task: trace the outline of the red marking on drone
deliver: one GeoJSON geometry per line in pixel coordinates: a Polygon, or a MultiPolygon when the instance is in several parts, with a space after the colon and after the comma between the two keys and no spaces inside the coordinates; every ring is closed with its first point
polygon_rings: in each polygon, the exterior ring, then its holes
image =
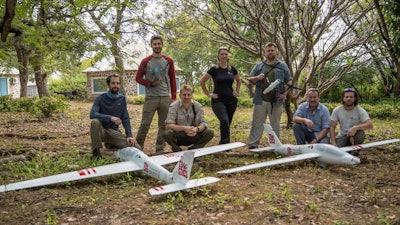
{"type": "Polygon", "coordinates": [[[356,145],[358,146],[352,146],[353,149],[362,149],[364,147],[360,145],[356,145]]]}
{"type": "Polygon", "coordinates": [[[170,153],[162,155],[168,158],[180,157],[178,156],[180,155],[173,153],[170,153]]]}
{"type": "Polygon", "coordinates": [[[178,171],[178,175],[185,177],[187,179],[189,175],[188,176],[187,165],[181,161],[179,163],[178,171]]]}
{"type": "Polygon", "coordinates": [[[150,172],[149,171],[148,163],[146,162],[144,162],[143,171],[146,173],[150,172]]]}
{"type": "Polygon", "coordinates": [[[165,190],[164,189],[164,187],[162,186],[158,186],[160,187],[154,187],[153,189],[157,191],[165,190]]]}
{"type": "Polygon", "coordinates": [[[292,155],[292,153],[293,153],[291,148],[289,146],[287,149],[287,153],[288,155],[292,155]]]}
{"type": "Polygon", "coordinates": [[[275,144],[275,139],[273,135],[271,134],[269,134],[269,140],[270,144],[275,144]]]}
{"type": "Polygon", "coordinates": [[[80,176],[82,176],[89,175],[93,173],[94,174],[98,172],[94,169],[92,168],[88,168],[90,169],[86,169],[77,171],[80,176]]]}

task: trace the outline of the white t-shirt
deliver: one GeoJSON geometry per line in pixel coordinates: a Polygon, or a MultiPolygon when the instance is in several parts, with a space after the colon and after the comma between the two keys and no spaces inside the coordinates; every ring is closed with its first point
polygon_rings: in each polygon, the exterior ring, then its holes
{"type": "Polygon", "coordinates": [[[355,106],[352,110],[346,110],[343,106],[343,105],[337,107],[332,111],[331,120],[339,123],[340,125],[339,133],[338,133],[337,137],[341,137],[346,135],[348,130],[355,125],[358,125],[370,119],[370,118],[368,114],[363,108],[359,106],[355,106]]]}

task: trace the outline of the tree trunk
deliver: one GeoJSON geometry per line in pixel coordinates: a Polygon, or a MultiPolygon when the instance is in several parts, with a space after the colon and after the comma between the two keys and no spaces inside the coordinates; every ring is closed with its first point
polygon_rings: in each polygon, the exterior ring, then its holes
{"type": "Polygon", "coordinates": [[[47,88],[47,73],[43,71],[42,72],[42,68],[40,65],[36,65],[34,66],[35,80],[38,92],[40,98],[44,96],[50,96],[50,94],[47,88]]]}
{"type": "Polygon", "coordinates": [[[15,38],[14,47],[16,51],[17,57],[19,64],[19,68],[18,66],[19,71],[20,87],[20,97],[26,97],[27,95],[27,85],[29,77],[28,63],[29,61],[29,51],[26,50],[23,44],[20,43],[20,38],[21,37],[17,36],[15,38]]]}

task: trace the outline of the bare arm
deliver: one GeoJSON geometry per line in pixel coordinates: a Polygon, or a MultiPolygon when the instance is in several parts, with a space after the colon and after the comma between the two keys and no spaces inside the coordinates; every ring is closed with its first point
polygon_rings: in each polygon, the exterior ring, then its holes
{"type": "Polygon", "coordinates": [[[335,121],[331,120],[330,124],[330,128],[329,130],[330,134],[331,144],[336,146],[335,135],[336,137],[335,130],[337,125],[337,121],[335,121]]]}
{"type": "Polygon", "coordinates": [[[234,78],[235,78],[236,83],[236,87],[234,91],[233,90],[233,95],[236,97],[239,95],[241,83],[241,79],[239,74],[236,74],[234,78]]]}
{"type": "Polygon", "coordinates": [[[218,95],[214,93],[210,93],[206,86],[206,82],[210,79],[212,78],[210,74],[207,73],[203,75],[200,80],[200,84],[203,91],[205,95],[211,98],[218,98],[218,95]]]}
{"type": "Polygon", "coordinates": [[[373,128],[373,126],[371,121],[370,119],[358,125],[356,125],[350,128],[347,133],[348,136],[354,136],[357,131],[360,130],[368,130],[373,128]]]}

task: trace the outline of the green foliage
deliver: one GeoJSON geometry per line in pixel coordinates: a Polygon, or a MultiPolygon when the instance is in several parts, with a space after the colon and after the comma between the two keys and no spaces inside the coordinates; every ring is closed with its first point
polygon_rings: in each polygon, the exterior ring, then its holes
{"type": "Polygon", "coordinates": [[[51,117],[54,113],[61,112],[65,111],[68,107],[68,105],[62,100],[58,98],[44,96],[36,101],[35,100],[34,106],[37,110],[35,111],[41,112],[46,118],[51,117]]]}
{"type": "Polygon", "coordinates": [[[86,88],[87,78],[86,80],[86,75],[80,73],[74,76],[63,76],[59,79],[54,79],[49,82],[50,83],[48,87],[50,93],[61,93],[66,92],[77,91],[77,95],[76,97],[80,99],[86,99],[87,97],[86,88]]]}
{"type": "MultiPolygon", "coordinates": [[[[383,119],[400,118],[400,103],[396,103],[388,101],[381,101],[383,102],[367,104],[365,103],[359,105],[364,108],[368,113],[371,118],[376,119],[383,119]]],[[[323,103],[329,110],[332,114],[333,109],[336,107],[341,105],[341,103],[323,103]]]]}
{"type": "Polygon", "coordinates": [[[253,99],[252,98],[244,97],[238,97],[238,106],[242,107],[251,108],[254,106],[253,101],[253,99]]]}
{"type": "Polygon", "coordinates": [[[12,100],[13,100],[11,95],[7,95],[3,96],[0,96],[0,112],[6,112],[11,111],[12,106],[11,108],[12,100]]]}
{"type": "Polygon", "coordinates": [[[199,94],[201,95],[194,95],[193,99],[197,101],[204,106],[206,106],[210,107],[211,105],[211,99],[205,95],[203,94],[199,94]]]}
{"type": "Polygon", "coordinates": [[[25,97],[14,99],[13,99],[11,95],[6,95],[8,96],[0,96],[0,112],[29,112],[34,113],[34,109],[33,107],[34,103],[39,98],[35,97],[25,97]]]}
{"type": "Polygon", "coordinates": [[[379,119],[383,119],[400,118],[400,109],[399,105],[382,104],[376,105],[363,104],[362,107],[368,112],[370,117],[373,118],[379,119]]]}
{"type": "Polygon", "coordinates": [[[136,96],[129,96],[127,97],[127,101],[129,104],[138,105],[142,105],[144,104],[145,96],[146,95],[140,95],[136,96]]]}

